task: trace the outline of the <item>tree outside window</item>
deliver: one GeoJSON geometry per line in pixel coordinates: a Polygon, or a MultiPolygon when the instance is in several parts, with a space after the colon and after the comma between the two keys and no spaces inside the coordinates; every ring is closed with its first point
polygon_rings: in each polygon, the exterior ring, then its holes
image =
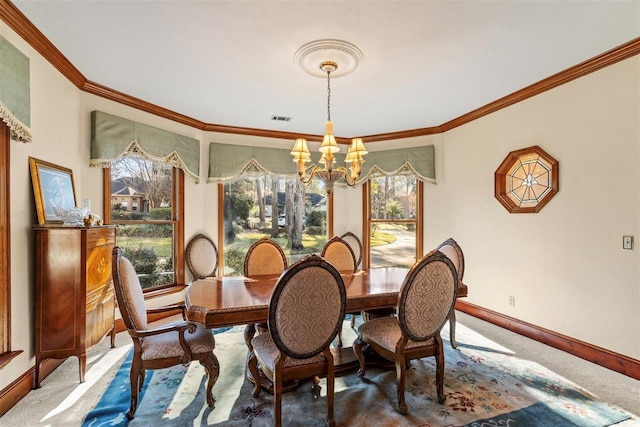
{"type": "Polygon", "coordinates": [[[252,244],[263,237],[269,237],[282,247],[290,264],[310,253],[319,253],[327,240],[327,196],[325,191],[315,182],[305,188],[296,177],[266,174],[255,175],[245,174],[239,178],[225,183],[219,187],[223,193],[223,213],[222,217],[224,241],[223,250],[224,267],[223,274],[227,276],[242,275],[245,255],[252,244]]]}

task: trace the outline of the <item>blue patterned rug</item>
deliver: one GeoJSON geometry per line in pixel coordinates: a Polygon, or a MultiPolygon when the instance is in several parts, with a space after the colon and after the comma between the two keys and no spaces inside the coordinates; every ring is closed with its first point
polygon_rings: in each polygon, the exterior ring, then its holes
{"type": "MultiPolygon", "coordinates": [[[[413,362],[407,378],[406,398],[410,413],[403,417],[397,410],[395,370],[368,369],[365,381],[351,373],[336,379],[335,417],[339,426],[461,426],[484,427],[500,426],[599,427],[614,425],[625,420],[627,425],[637,417],[602,401],[577,385],[536,363],[520,359],[508,349],[459,324],[457,330],[458,350],[453,350],[445,339],[445,388],[446,400],[443,405],[437,403],[435,393],[434,361],[430,358],[413,362]]],[[[216,408],[207,408],[204,397],[206,375],[198,363],[148,373],[145,388],[134,420],[129,423],[124,415],[129,405],[129,373],[130,355],[124,361],[99,403],[86,417],[83,426],[92,427],[135,425],[190,426],[271,426],[272,396],[263,392],[257,399],[251,396],[252,385],[245,379],[246,348],[241,327],[216,335],[216,354],[220,361],[221,375],[214,388],[216,408]]],[[[283,399],[283,425],[318,426],[326,425],[326,387],[323,379],[321,399],[313,399],[309,385],[304,384],[294,392],[286,393],[283,399]]],[[[345,322],[345,340],[352,339],[350,327],[345,322]]],[[[443,337],[449,336],[445,329],[443,337]]]]}

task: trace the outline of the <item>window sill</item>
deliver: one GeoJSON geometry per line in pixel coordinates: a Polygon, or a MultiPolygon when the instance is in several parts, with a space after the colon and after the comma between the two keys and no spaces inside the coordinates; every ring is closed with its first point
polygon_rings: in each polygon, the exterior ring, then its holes
{"type": "Polygon", "coordinates": [[[177,293],[181,293],[188,285],[177,285],[157,290],[150,291],[144,293],[144,300],[148,300],[160,297],[177,293]]]}
{"type": "Polygon", "coordinates": [[[20,350],[17,350],[19,351],[12,351],[0,354],[0,370],[10,363],[10,361],[16,357],[24,351],[20,350]]]}

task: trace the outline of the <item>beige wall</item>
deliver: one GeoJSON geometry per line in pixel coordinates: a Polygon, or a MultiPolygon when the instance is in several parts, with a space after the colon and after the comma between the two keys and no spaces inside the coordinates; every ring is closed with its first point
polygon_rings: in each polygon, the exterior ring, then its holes
{"type": "Polygon", "coordinates": [[[640,58],[637,56],[445,133],[440,152],[442,165],[438,170],[438,186],[426,189],[428,220],[425,227],[426,238],[431,245],[451,235],[463,248],[466,262],[465,281],[468,285],[470,302],[640,360],[639,196],[640,104],[640,58]],[[493,175],[509,151],[538,144],[559,162],[559,192],[538,214],[509,214],[493,196],[493,175]],[[621,249],[623,235],[634,235],[637,244],[633,251],[621,249]],[[515,296],[515,308],[508,305],[508,296],[515,296]]]}
{"type": "MultiPolygon", "coordinates": [[[[633,235],[638,240],[640,159],[639,94],[640,60],[636,57],[441,135],[371,144],[370,150],[435,143],[438,185],[425,185],[425,251],[452,236],[462,245],[467,262],[466,281],[471,289],[468,301],[629,356],[640,359],[640,287],[638,251],[622,251],[622,235],[633,235]],[[493,173],[509,151],[538,144],[560,162],[560,192],[539,214],[511,215],[493,198],[493,173]],[[516,296],[516,308],[508,306],[508,295],[516,296]]],[[[11,141],[11,201],[12,349],[25,351],[0,372],[0,391],[34,366],[34,239],[31,227],[36,221],[28,163],[29,155],[73,169],[78,200],[89,197],[94,211],[102,215],[102,170],[89,167],[90,111],[97,109],[201,140],[200,185],[186,178],[186,239],[202,231],[217,240],[217,185],[207,182],[209,142],[241,143],[289,148],[293,142],[204,132],[173,122],[79,91],[1,21],[0,34],[31,58],[31,122],[34,141],[29,145],[11,141]]],[[[335,232],[361,231],[360,189],[336,189],[335,232]]],[[[175,297],[155,300],[150,304],[157,306],[171,302],[175,297]]]]}

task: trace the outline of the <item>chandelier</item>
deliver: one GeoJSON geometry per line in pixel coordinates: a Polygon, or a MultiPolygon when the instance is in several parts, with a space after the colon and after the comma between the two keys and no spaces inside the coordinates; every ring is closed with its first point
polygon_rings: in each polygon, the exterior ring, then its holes
{"type": "MultiPolygon", "coordinates": [[[[293,162],[297,164],[299,178],[305,187],[315,178],[319,179],[323,184],[327,193],[331,193],[335,182],[343,180],[348,186],[354,186],[360,175],[362,169],[363,157],[368,153],[361,138],[353,138],[344,162],[349,165],[349,170],[342,166],[335,167],[336,158],[333,154],[341,151],[334,136],[330,108],[331,86],[331,76],[338,68],[338,63],[333,60],[322,60],[318,68],[322,73],[326,73],[327,83],[327,112],[326,131],[319,150],[322,154],[320,162],[325,167],[314,166],[307,170],[305,164],[311,161],[311,155],[304,138],[297,138],[291,153],[293,162]]],[[[337,57],[346,56],[350,63],[344,73],[351,72],[362,58],[362,54],[355,46],[343,41],[333,40],[320,40],[303,46],[296,55],[302,68],[305,69],[306,63],[314,60],[314,55],[325,55],[338,53],[337,57]]],[[[306,69],[311,74],[317,74],[306,69]]]]}

